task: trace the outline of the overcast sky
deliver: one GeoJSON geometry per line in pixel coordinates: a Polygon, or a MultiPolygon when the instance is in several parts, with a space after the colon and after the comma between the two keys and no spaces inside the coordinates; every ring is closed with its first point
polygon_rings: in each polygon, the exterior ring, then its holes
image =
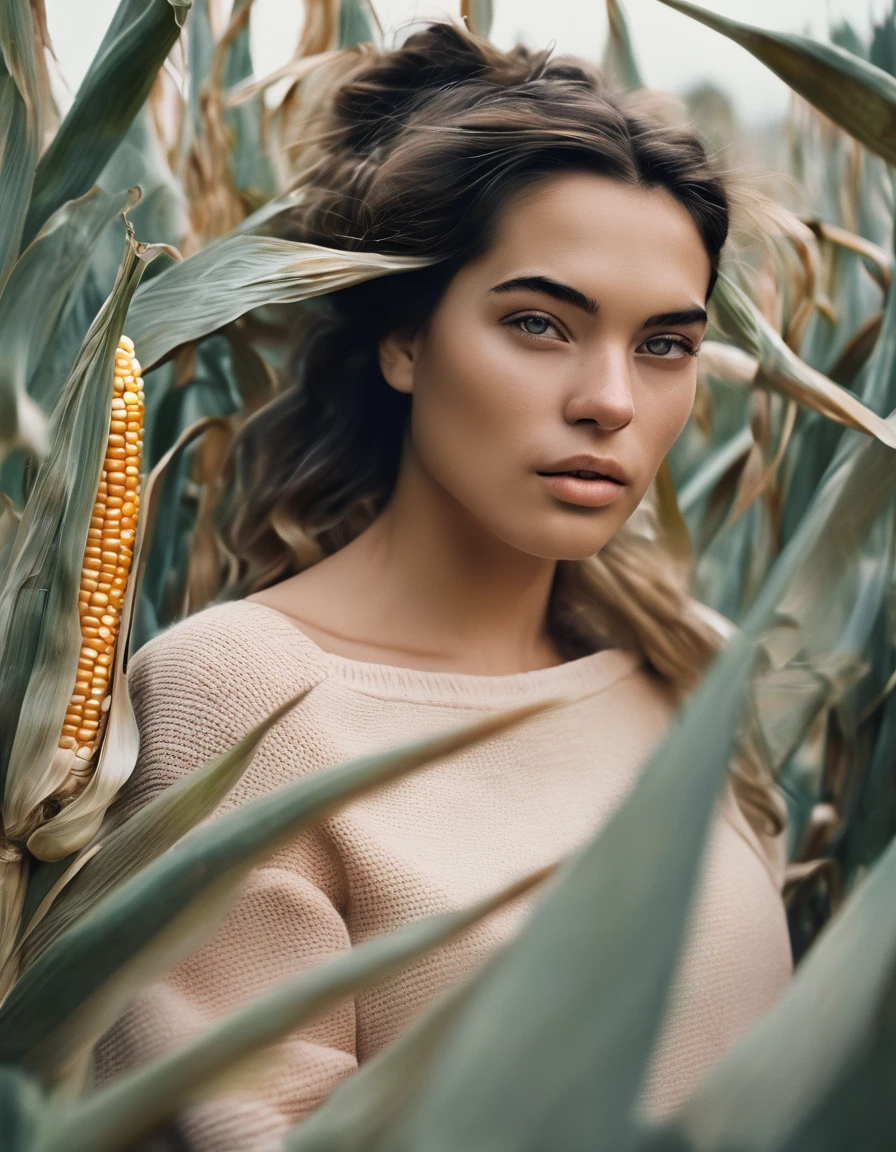
{"type": "MultiPolygon", "coordinates": [[[[654,0],[626,0],[633,37],[649,85],[679,92],[701,80],[710,79],[729,91],[744,122],[757,123],[786,110],[787,88],[741,48],[654,0]]],[[[605,4],[600,0],[494,0],[495,16],[492,38],[505,48],[520,40],[538,48],[554,42],[558,51],[574,52],[592,59],[599,58],[606,35],[605,4]]],[[[862,33],[890,4],[885,0],[702,0],[707,8],[771,29],[806,32],[822,38],[830,21],[847,16],[862,33]]],[[[50,30],[66,77],[73,88],[77,86],[101,38],[118,0],[46,0],[50,30]]],[[[262,76],[289,60],[302,22],[302,0],[254,0],[252,35],[256,73],[262,76]]],[[[373,0],[384,27],[392,32],[413,20],[457,14],[460,0],[373,0]]]]}

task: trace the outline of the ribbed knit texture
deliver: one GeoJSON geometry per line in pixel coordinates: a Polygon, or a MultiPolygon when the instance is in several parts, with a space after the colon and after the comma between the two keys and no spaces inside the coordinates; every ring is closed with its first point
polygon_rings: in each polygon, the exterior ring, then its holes
{"type": "MultiPolygon", "coordinates": [[[[172,627],[136,653],[128,673],[141,736],[140,758],[116,810],[122,819],[184,773],[232,746],[276,707],[307,686],[314,689],[263,741],[246,773],[217,814],[322,767],[462,726],[500,709],[559,695],[575,701],[462,753],[446,758],[347,806],[289,844],[256,871],[234,909],[209,941],[146,993],[99,1045],[96,1075],[101,1082],[182,1042],[253,996],[354,944],[434,913],[459,908],[576,849],[604,823],[629,790],[646,756],[675,715],[668,691],[631,653],[609,649],[545,670],[498,676],[428,672],[360,662],[323,652],[285,616],[259,603],[243,600],[206,609],[172,627]]],[[[702,1072],[773,1003],[790,975],[791,959],[780,888],[783,871],[782,841],[762,842],[748,824],[728,787],[722,796],[665,1025],[645,1088],[645,1105],[656,1114],[667,1113],[692,1089],[702,1072]]],[[[538,893],[517,902],[281,1043],[277,1066],[245,1091],[229,1093],[183,1111],[177,1130],[195,1152],[265,1152],[357,1066],[395,1038],[437,994],[467,973],[518,927],[538,893]]]]}

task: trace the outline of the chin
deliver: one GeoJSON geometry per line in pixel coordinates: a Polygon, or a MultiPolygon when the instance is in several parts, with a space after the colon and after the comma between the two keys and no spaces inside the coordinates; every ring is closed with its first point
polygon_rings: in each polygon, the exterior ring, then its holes
{"type": "Polygon", "coordinates": [[[567,525],[565,531],[554,526],[540,533],[530,530],[524,533],[504,535],[505,541],[525,554],[553,561],[567,561],[584,560],[594,556],[609,542],[621,526],[615,522],[611,525],[580,525],[572,529],[567,525]]]}

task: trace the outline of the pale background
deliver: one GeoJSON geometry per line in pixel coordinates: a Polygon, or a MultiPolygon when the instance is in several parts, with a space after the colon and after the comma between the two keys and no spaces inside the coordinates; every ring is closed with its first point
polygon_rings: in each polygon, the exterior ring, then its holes
{"type": "MultiPolygon", "coordinates": [[[[788,95],[785,85],[736,45],[654,0],[627,0],[626,7],[641,65],[648,85],[681,93],[703,81],[712,81],[728,92],[744,125],[758,125],[785,113],[788,95]]],[[[599,59],[607,31],[603,0],[494,0],[495,18],[491,39],[504,48],[520,40],[538,48],[554,42],[558,51],[570,51],[594,60],[599,59]]],[[[846,16],[863,35],[889,5],[883,0],[703,0],[705,7],[771,29],[824,36],[829,23],[846,16]]],[[[116,7],[117,0],[46,0],[49,24],[64,75],[71,89],[76,88],[116,7]]],[[[252,29],[253,49],[257,76],[265,75],[290,59],[302,21],[302,0],[255,0],[252,29]]],[[[392,33],[416,19],[458,14],[460,0],[373,0],[384,29],[392,33]]]]}

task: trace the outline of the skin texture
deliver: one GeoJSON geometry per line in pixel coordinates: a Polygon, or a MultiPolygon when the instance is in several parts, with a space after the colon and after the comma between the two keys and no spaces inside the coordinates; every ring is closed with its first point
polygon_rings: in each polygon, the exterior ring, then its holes
{"type": "Polygon", "coordinates": [[[556,560],[584,558],[599,551],[635,510],[692,409],[696,384],[696,350],[705,328],[704,318],[648,325],[659,314],[702,311],[711,267],[697,228],[684,208],[664,189],[634,188],[591,173],[567,173],[542,180],[519,194],[504,208],[488,250],[457,273],[425,328],[413,333],[393,333],[380,344],[380,364],[389,385],[414,397],[409,431],[394,497],[374,523],[348,546],[301,573],[248,597],[288,614],[321,648],[354,659],[415,668],[496,675],[524,671],[562,662],[544,626],[556,560]],[[627,480],[609,504],[593,508],[561,498],[542,475],[580,453],[611,459],[627,480]],[[537,276],[572,288],[592,301],[589,311],[533,287],[494,290],[507,282],[537,276]]]}

